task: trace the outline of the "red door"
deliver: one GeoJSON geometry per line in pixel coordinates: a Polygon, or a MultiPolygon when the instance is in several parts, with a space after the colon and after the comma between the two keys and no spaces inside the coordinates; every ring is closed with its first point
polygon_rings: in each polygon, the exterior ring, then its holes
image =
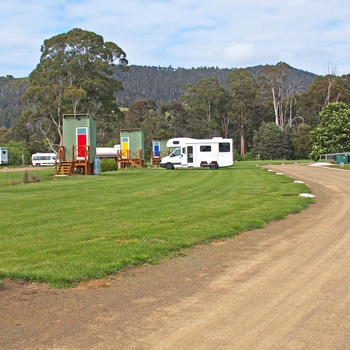
{"type": "Polygon", "coordinates": [[[77,158],[85,158],[86,156],[87,136],[87,127],[77,127],[76,130],[76,134],[77,154],[77,158]]]}

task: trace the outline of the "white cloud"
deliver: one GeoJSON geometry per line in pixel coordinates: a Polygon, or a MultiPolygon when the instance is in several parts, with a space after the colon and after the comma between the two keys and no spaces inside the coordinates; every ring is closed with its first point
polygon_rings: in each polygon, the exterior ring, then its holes
{"type": "Polygon", "coordinates": [[[224,48],[223,53],[223,58],[225,62],[230,62],[231,66],[241,66],[246,64],[250,65],[252,62],[256,62],[256,58],[257,54],[254,43],[237,43],[228,47],[224,48]]]}
{"type": "Polygon", "coordinates": [[[224,67],[245,67],[260,64],[274,64],[282,60],[297,68],[320,74],[326,74],[325,68],[331,62],[338,67],[338,75],[350,73],[350,53],[348,40],[350,33],[350,12],[347,0],[335,0],[331,2],[324,0],[296,0],[288,3],[275,0],[267,0],[258,3],[254,0],[219,0],[215,1],[203,0],[131,0],[125,1],[101,0],[2,0],[0,4],[0,20],[2,24],[2,31],[0,35],[0,75],[26,76],[34,69],[40,58],[40,47],[45,39],[77,27],[102,35],[106,40],[116,42],[127,54],[130,64],[181,67],[215,66],[224,67]]]}

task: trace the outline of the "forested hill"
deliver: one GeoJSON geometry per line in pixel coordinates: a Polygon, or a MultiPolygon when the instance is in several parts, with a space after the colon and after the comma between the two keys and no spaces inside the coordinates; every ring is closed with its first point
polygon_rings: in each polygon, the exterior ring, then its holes
{"type": "MultiPolygon", "coordinates": [[[[175,69],[171,67],[166,68],[158,67],[142,66],[130,65],[128,71],[124,72],[117,68],[113,68],[114,77],[122,82],[124,90],[117,95],[117,99],[121,107],[127,107],[136,100],[145,99],[154,99],[158,106],[165,103],[178,99],[183,92],[183,88],[186,83],[194,84],[201,79],[214,77],[218,79],[219,83],[228,89],[227,80],[227,74],[235,69],[208,68],[204,67],[187,69],[183,68],[179,68],[175,69]]],[[[10,127],[16,124],[20,115],[25,108],[21,101],[21,97],[29,86],[29,82],[27,78],[16,79],[9,75],[5,77],[0,77],[0,127],[10,127]]],[[[292,68],[290,74],[291,79],[297,79],[303,91],[316,76],[315,74],[292,68]]],[[[247,67],[256,77],[264,66],[247,67]]]]}
{"type": "MultiPolygon", "coordinates": [[[[175,69],[171,67],[166,68],[149,66],[140,66],[130,65],[128,72],[124,72],[117,68],[114,68],[114,76],[122,82],[124,88],[123,92],[118,93],[117,98],[122,107],[128,107],[133,101],[143,99],[154,99],[158,105],[178,99],[183,92],[183,88],[186,83],[194,84],[201,79],[214,77],[218,79],[220,84],[228,89],[227,79],[227,75],[235,69],[208,68],[204,67],[187,69],[183,68],[179,68],[175,69]]],[[[301,86],[301,92],[305,90],[310,83],[317,75],[312,73],[292,68],[290,72],[290,79],[298,79],[298,85],[301,86]]],[[[246,67],[253,75],[257,77],[260,71],[265,66],[246,67]]]]}
{"type": "Polygon", "coordinates": [[[17,121],[19,117],[24,109],[24,105],[22,103],[22,96],[29,86],[29,82],[27,78],[20,78],[16,79],[9,75],[5,77],[0,77],[0,127],[4,127],[8,128],[14,125],[17,121]]]}

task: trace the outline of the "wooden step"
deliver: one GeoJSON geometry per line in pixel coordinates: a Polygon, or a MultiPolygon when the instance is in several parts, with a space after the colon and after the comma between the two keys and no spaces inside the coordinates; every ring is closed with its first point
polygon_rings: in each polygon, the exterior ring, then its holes
{"type": "Polygon", "coordinates": [[[134,166],[138,168],[142,168],[143,166],[143,160],[141,159],[129,159],[129,163],[134,166]]]}
{"type": "Polygon", "coordinates": [[[72,163],[73,162],[67,161],[62,161],[60,164],[59,168],[56,175],[66,175],[66,176],[70,175],[70,171],[72,163]]]}

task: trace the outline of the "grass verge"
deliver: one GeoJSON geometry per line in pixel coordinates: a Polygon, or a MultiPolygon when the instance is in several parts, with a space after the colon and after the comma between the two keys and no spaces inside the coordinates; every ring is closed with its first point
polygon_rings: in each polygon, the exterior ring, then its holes
{"type": "Polygon", "coordinates": [[[0,280],[6,278],[48,283],[54,287],[67,287],[84,280],[103,277],[130,266],[156,262],[160,259],[177,253],[186,248],[215,239],[230,237],[241,232],[263,227],[266,222],[282,219],[290,213],[296,213],[309,205],[310,199],[297,196],[302,192],[309,192],[304,184],[295,184],[288,177],[276,175],[257,166],[255,162],[237,162],[234,167],[215,171],[202,169],[167,171],[163,169],[130,169],[104,173],[99,176],[74,176],[16,186],[0,187],[1,221],[0,244],[0,280]]]}
{"type": "Polygon", "coordinates": [[[0,167],[0,187],[16,185],[21,185],[19,184],[27,183],[45,181],[51,180],[54,173],[53,168],[43,169],[39,170],[34,167],[28,170],[24,170],[28,168],[18,167],[14,168],[0,167]]]}

